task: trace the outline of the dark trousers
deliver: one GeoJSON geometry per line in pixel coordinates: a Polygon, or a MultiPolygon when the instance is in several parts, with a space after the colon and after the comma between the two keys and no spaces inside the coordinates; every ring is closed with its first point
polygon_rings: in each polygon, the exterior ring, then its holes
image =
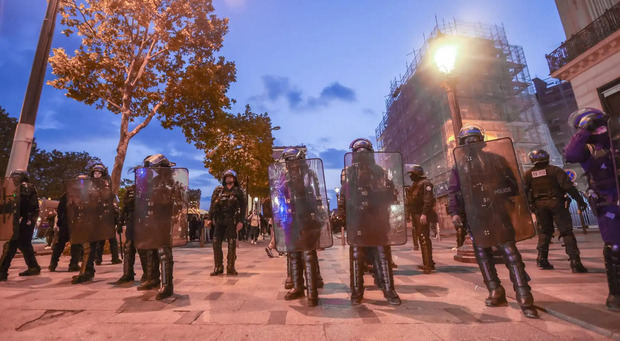
{"type": "MultiPolygon", "coordinates": [[[[68,235],[60,233],[57,240],[52,247],[52,253],[50,263],[50,265],[57,266],[59,259],[63,252],[65,248],[66,244],[69,240],[68,235]]],[[[82,252],[82,248],[80,244],[70,244],[70,254],[71,252],[70,267],[78,264],[82,252]]]]}
{"type": "Polygon", "coordinates": [[[20,225],[20,229],[17,238],[9,240],[4,244],[2,254],[0,258],[0,274],[6,274],[17,251],[19,249],[23,255],[25,262],[29,269],[34,268],[39,268],[32,245],[32,238],[34,230],[34,223],[28,225],[24,222],[20,225]]]}
{"type": "Polygon", "coordinates": [[[579,255],[579,251],[573,231],[572,221],[568,209],[564,207],[563,202],[558,200],[551,201],[538,201],[536,204],[536,215],[540,228],[537,248],[539,252],[548,253],[549,248],[549,244],[552,238],[554,230],[554,221],[564,241],[567,255],[573,257],[579,255]]]}
{"type": "Polygon", "coordinates": [[[258,238],[258,237],[260,231],[258,226],[250,226],[250,240],[256,241],[258,238]]]}
{"type": "MultiPolygon", "coordinates": [[[[111,256],[113,261],[119,259],[119,252],[118,243],[115,237],[108,239],[110,246],[111,256]]],[[[98,263],[102,262],[103,249],[104,250],[106,240],[104,240],[96,242],[95,259],[98,263]]]]}

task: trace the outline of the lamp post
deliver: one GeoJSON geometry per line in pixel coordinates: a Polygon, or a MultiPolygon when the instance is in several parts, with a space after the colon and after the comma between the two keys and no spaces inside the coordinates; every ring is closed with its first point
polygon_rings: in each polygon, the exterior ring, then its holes
{"type": "MultiPolygon", "coordinates": [[[[455,68],[459,53],[459,46],[455,41],[445,36],[440,34],[434,43],[433,60],[439,72],[443,75],[444,79],[441,84],[446,93],[450,111],[454,136],[454,141],[458,146],[458,135],[462,126],[462,121],[459,104],[456,95],[456,78],[453,72],[455,68]]],[[[456,261],[468,263],[475,263],[476,261],[472,243],[470,239],[466,238],[464,244],[457,249],[457,254],[453,257],[456,261]]]]}

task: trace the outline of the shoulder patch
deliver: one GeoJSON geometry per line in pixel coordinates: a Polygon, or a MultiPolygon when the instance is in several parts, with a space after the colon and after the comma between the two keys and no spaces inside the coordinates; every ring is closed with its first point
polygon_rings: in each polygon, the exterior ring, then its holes
{"type": "Polygon", "coordinates": [[[547,173],[546,169],[540,169],[542,170],[532,171],[532,177],[535,178],[542,177],[547,175],[547,173]]]}

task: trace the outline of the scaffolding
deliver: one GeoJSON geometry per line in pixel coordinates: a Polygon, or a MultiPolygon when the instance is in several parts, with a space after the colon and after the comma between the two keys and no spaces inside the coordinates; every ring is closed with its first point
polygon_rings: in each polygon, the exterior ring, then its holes
{"type": "Polygon", "coordinates": [[[561,164],[562,160],[551,139],[551,135],[541,116],[541,112],[534,95],[534,87],[531,80],[523,50],[520,46],[509,44],[504,26],[452,21],[437,23],[420,48],[414,51],[404,73],[391,82],[388,94],[385,99],[386,110],[375,132],[379,149],[401,152],[405,162],[421,164],[436,183],[438,188],[443,188],[451,165],[450,153],[455,144],[445,92],[441,87],[440,80],[431,65],[429,55],[430,45],[438,35],[456,36],[465,41],[470,48],[463,68],[454,71],[457,82],[457,94],[464,123],[478,124],[484,127],[491,138],[508,136],[513,139],[519,162],[523,165],[528,165],[527,151],[536,148],[545,148],[550,152],[552,160],[561,164]]]}

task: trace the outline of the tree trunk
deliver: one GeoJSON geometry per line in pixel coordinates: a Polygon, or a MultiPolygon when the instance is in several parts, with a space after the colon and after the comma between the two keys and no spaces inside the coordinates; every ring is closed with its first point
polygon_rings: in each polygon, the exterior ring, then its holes
{"type": "Polygon", "coordinates": [[[118,193],[120,186],[122,172],[130,138],[128,131],[129,118],[127,114],[122,114],[119,141],[116,150],[116,155],[112,172],[111,176],[112,180],[112,189],[114,193],[118,193]]]}

